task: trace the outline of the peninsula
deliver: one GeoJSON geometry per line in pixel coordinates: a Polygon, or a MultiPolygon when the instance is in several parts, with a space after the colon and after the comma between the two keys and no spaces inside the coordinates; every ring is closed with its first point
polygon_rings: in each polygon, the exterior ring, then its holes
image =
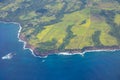
{"type": "Polygon", "coordinates": [[[36,0],[38,1],[32,0],[0,0],[0,21],[9,22],[16,22],[20,24],[22,28],[20,33],[19,38],[27,43],[25,48],[29,48],[32,49],[36,56],[45,56],[51,54],[62,52],[66,52],[74,54],[74,53],[79,52],[83,52],[87,50],[109,50],[120,49],[120,0],[36,0]]]}

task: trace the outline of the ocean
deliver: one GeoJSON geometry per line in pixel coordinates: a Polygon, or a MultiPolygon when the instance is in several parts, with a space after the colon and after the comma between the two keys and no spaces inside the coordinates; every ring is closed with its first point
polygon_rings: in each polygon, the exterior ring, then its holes
{"type": "Polygon", "coordinates": [[[34,57],[29,50],[24,50],[23,47],[23,43],[18,40],[17,36],[19,28],[18,25],[10,23],[6,24],[1,22],[0,25],[0,80],[120,80],[120,51],[110,51],[104,52],[106,51],[96,52],[88,52],[83,55],[85,56],[78,55],[80,54],[72,55],[50,55],[46,58],[44,58],[34,57]],[[15,55],[14,55],[12,59],[6,60],[4,58],[4,60],[1,58],[11,52],[17,54],[15,55]]]}

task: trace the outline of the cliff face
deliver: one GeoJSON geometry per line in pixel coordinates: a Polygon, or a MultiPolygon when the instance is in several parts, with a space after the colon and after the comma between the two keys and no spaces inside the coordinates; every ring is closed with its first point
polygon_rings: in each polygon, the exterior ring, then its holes
{"type": "Polygon", "coordinates": [[[36,55],[40,55],[43,56],[48,54],[53,53],[64,51],[73,52],[78,51],[83,52],[84,50],[95,49],[110,49],[119,48],[120,44],[120,4],[118,0],[67,0],[41,0],[37,1],[31,0],[3,0],[4,1],[0,1],[0,19],[1,21],[12,22],[17,22],[21,24],[22,28],[21,34],[20,37],[21,39],[27,42],[26,48],[27,47],[32,48],[36,55]]]}

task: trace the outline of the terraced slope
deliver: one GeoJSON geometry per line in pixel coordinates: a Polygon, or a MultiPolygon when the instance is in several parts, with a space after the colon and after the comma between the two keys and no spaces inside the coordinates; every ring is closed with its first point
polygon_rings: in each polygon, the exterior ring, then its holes
{"type": "Polygon", "coordinates": [[[27,47],[32,48],[36,55],[46,55],[50,53],[60,52],[65,51],[74,52],[79,51],[83,51],[89,49],[112,49],[119,48],[120,44],[120,4],[119,0],[40,0],[36,1],[32,0],[1,0],[0,3],[0,19],[1,21],[12,22],[17,22],[21,24],[22,28],[20,38],[26,41],[27,41],[27,47]]]}

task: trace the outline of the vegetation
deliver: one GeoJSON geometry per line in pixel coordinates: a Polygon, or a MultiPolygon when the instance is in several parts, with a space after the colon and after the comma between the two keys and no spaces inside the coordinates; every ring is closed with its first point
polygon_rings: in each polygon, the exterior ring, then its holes
{"type": "Polygon", "coordinates": [[[21,35],[24,35],[28,43],[29,44],[35,48],[38,52],[46,53],[48,51],[55,50],[62,51],[71,50],[82,49],[86,47],[92,46],[96,47],[107,46],[120,46],[120,1],[118,0],[40,0],[36,1],[32,0],[0,0],[0,20],[3,21],[11,22],[16,22],[20,23],[23,28],[22,29],[21,35]]]}
{"type": "Polygon", "coordinates": [[[120,13],[115,15],[114,23],[117,23],[115,24],[120,25],[120,13]]]}

